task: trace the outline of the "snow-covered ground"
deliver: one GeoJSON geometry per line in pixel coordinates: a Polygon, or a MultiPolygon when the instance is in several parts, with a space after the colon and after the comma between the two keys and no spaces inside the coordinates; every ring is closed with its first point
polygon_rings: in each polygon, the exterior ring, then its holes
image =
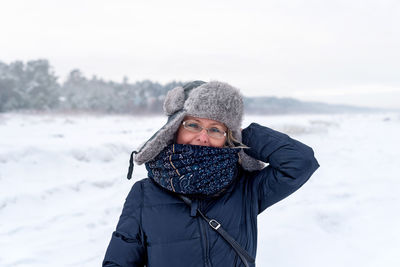
{"type": "MultiPolygon", "coordinates": [[[[132,181],[125,180],[130,152],[146,140],[167,120],[163,117],[137,117],[125,116],[0,114],[0,266],[100,266],[112,232],[116,225],[125,197],[135,181],[146,176],[144,166],[135,166],[132,181]]],[[[244,127],[253,121],[287,133],[291,136],[311,146],[321,166],[306,185],[293,195],[269,208],[259,218],[259,229],[257,266],[308,266],[353,266],[400,266],[400,161],[400,113],[378,114],[275,116],[249,116],[245,118],[244,127]]]]}

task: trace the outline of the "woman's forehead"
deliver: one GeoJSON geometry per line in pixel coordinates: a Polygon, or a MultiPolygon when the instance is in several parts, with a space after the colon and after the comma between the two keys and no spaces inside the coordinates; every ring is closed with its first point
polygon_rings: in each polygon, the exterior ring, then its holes
{"type": "Polygon", "coordinates": [[[215,120],[204,118],[195,117],[191,116],[185,116],[184,120],[194,120],[202,124],[213,125],[219,125],[224,127],[227,128],[223,123],[215,120]]]}

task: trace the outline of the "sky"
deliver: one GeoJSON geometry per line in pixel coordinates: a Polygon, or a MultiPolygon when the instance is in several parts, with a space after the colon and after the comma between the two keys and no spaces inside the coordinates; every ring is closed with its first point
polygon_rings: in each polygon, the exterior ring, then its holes
{"type": "Polygon", "coordinates": [[[61,1],[39,0],[2,0],[0,8],[0,61],[8,63],[18,60],[48,59],[60,81],[64,81],[70,71],[78,68],[88,77],[96,75],[107,80],[121,81],[126,75],[130,82],[146,79],[159,82],[163,84],[175,80],[221,80],[241,89],[245,96],[266,96],[293,97],[302,100],[375,107],[400,108],[400,2],[396,0],[339,0],[335,1],[299,0],[242,1],[230,0],[211,1],[151,0],[144,1],[130,0],[77,0],[61,1]]]}

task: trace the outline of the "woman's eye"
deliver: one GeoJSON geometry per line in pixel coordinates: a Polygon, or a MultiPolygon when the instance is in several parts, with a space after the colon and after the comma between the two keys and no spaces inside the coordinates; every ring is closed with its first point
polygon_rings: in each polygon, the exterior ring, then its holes
{"type": "Polygon", "coordinates": [[[199,127],[200,126],[196,123],[188,123],[188,125],[187,126],[191,128],[198,129],[199,127]]]}
{"type": "Polygon", "coordinates": [[[213,127],[209,129],[211,130],[209,131],[216,133],[220,133],[223,131],[215,127],[213,127]]]}

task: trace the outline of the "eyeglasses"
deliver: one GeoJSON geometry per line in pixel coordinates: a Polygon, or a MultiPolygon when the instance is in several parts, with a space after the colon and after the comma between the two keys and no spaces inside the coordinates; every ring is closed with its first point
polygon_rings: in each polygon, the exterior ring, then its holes
{"type": "Polygon", "coordinates": [[[191,120],[187,120],[182,122],[183,127],[190,132],[199,133],[204,129],[207,131],[208,136],[213,138],[220,139],[225,137],[226,135],[226,133],[221,127],[215,126],[208,128],[202,127],[198,122],[191,120]]]}

